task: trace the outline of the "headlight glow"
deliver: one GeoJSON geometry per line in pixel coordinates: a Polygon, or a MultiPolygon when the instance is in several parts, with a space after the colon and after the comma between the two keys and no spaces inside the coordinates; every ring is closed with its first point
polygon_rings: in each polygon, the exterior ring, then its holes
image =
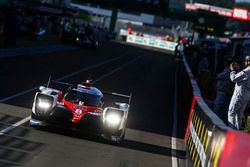
{"type": "Polygon", "coordinates": [[[76,41],[79,41],[79,37],[78,38],[77,36],[76,41]]]}
{"type": "Polygon", "coordinates": [[[47,101],[43,99],[38,99],[38,103],[37,104],[39,108],[44,109],[45,109],[45,110],[50,108],[51,106],[51,104],[47,101]]]}
{"type": "Polygon", "coordinates": [[[121,121],[121,117],[117,114],[113,113],[109,113],[106,117],[107,123],[113,126],[117,126],[121,121]]]}

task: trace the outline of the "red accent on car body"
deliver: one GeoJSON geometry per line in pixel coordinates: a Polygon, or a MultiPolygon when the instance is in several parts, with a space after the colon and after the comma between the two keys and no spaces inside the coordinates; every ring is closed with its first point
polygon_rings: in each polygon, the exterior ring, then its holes
{"type": "Polygon", "coordinates": [[[92,112],[92,113],[94,112],[99,113],[103,111],[103,109],[98,107],[90,106],[88,106],[76,104],[72,102],[66,101],[65,99],[64,104],[65,106],[72,111],[73,115],[72,122],[75,123],[79,123],[80,121],[87,113],[92,112]]]}
{"type": "Polygon", "coordinates": [[[91,88],[92,87],[92,83],[87,82],[83,82],[80,84],[86,88],[91,88]]]}
{"type": "Polygon", "coordinates": [[[57,101],[60,102],[63,100],[63,94],[60,90],[58,93],[58,96],[57,101]]]}

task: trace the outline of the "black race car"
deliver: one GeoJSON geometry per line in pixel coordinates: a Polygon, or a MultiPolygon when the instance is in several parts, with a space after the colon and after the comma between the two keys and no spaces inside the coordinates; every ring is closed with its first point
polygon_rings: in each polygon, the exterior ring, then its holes
{"type": "Polygon", "coordinates": [[[61,37],[61,41],[64,43],[70,44],[81,47],[85,47],[89,48],[96,49],[100,46],[100,42],[99,41],[93,34],[87,35],[86,33],[70,32],[64,32],[61,37]]]}
{"type": "Polygon", "coordinates": [[[94,36],[89,36],[83,33],[81,34],[77,34],[75,38],[75,44],[82,47],[86,47],[96,49],[100,46],[100,44],[98,40],[96,40],[94,36]]]}

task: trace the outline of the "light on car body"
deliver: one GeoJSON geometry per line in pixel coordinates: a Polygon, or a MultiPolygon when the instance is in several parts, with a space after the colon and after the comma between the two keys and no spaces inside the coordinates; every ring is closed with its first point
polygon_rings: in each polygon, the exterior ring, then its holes
{"type": "Polygon", "coordinates": [[[116,126],[121,122],[121,118],[120,115],[113,113],[109,113],[106,117],[107,122],[109,125],[116,126]]]}
{"type": "Polygon", "coordinates": [[[50,108],[51,106],[51,104],[46,100],[42,99],[38,99],[38,103],[37,104],[39,108],[44,109],[45,109],[45,110],[50,108]]]}

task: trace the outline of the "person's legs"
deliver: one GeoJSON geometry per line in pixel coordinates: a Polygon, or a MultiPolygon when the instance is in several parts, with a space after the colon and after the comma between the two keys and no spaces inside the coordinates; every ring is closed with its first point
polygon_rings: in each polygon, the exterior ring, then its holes
{"type": "Polygon", "coordinates": [[[235,120],[236,114],[233,109],[233,108],[229,106],[228,115],[228,121],[229,127],[233,128],[234,130],[236,128],[235,123],[236,121],[235,120]]]}
{"type": "Polygon", "coordinates": [[[240,111],[242,108],[242,104],[241,99],[239,99],[237,95],[239,93],[235,92],[234,93],[230,102],[228,113],[228,122],[230,127],[234,129],[239,129],[239,124],[240,122],[238,120],[240,116],[239,113],[240,115],[240,111]]]}
{"type": "Polygon", "coordinates": [[[222,119],[227,126],[228,124],[228,111],[230,103],[231,97],[227,96],[225,97],[225,101],[223,105],[222,114],[222,119]]]}
{"type": "Polygon", "coordinates": [[[236,121],[237,127],[238,125],[237,129],[240,129],[242,125],[242,121],[245,109],[246,109],[249,99],[248,95],[246,96],[245,96],[240,109],[239,112],[238,114],[237,112],[237,117],[236,121]]]}
{"type": "Polygon", "coordinates": [[[226,94],[224,92],[218,91],[217,90],[216,97],[216,98],[214,102],[214,111],[222,120],[223,118],[224,112],[224,108],[226,101],[226,94]]]}

